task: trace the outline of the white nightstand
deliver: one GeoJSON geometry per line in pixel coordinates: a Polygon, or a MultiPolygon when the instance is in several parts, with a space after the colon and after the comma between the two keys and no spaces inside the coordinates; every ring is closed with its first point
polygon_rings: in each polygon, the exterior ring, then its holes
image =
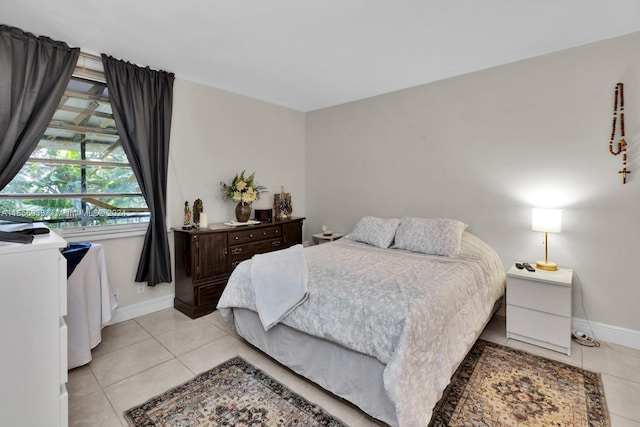
{"type": "Polygon", "coordinates": [[[312,238],[314,244],[319,244],[329,242],[340,239],[343,235],[344,234],[337,233],[333,233],[329,236],[323,235],[323,233],[319,233],[317,234],[312,235],[313,240],[312,238]]]}
{"type": "Polygon", "coordinates": [[[514,264],[507,273],[507,338],[515,339],[570,355],[571,351],[572,301],[572,287],[573,269],[559,269],[555,271],[546,271],[537,269],[533,272],[517,269],[514,264]]]}

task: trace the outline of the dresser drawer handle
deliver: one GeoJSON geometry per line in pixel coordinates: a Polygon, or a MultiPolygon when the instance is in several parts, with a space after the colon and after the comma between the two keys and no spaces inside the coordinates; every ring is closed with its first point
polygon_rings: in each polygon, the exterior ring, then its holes
{"type": "Polygon", "coordinates": [[[232,250],[232,254],[236,255],[242,253],[243,249],[241,248],[235,248],[233,249],[232,250]]]}
{"type": "Polygon", "coordinates": [[[231,268],[233,269],[238,266],[238,264],[242,261],[236,261],[231,264],[231,268]]]}
{"type": "Polygon", "coordinates": [[[282,241],[277,240],[275,241],[274,241],[270,244],[275,247],[276,246],[280,246],[281,242],[282,241]]]}
{"type": "Polygon", "coordinates": [[[251,234],[250,233],[249,238],[253,238],[253,234],[251,234]]]}
{"type": "Polygon", "coordinates": [[[235,236],[234,239],[237,240],[239,239],[239,236],[235,236]]]}
{"type": "Polygon", "coordinates": [[[268,233],[264,232],[263,231],[262,236],[266,236],[267,234],[268,233]]]}

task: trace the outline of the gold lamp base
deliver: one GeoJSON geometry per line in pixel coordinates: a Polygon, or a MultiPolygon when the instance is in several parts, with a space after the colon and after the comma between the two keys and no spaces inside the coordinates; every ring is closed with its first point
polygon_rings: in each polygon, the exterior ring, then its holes
{"type": "Polygon", "coordinates": [[[550,271],[556,271],[557,269],[557,263],[546,261],[536,261],[536,266],[538,269],[550,271]]]}

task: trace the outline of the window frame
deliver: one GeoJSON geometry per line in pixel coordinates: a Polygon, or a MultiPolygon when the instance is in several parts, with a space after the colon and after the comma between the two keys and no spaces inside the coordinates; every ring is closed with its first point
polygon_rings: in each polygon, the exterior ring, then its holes
{"type": "MultiPolygon", "coordinates": [[[[146,232],[150,219],[149,209],[144,200],[145,207],[134,207],[120,208],[100,201],[96,198],[138,197],[144,199],[142,192],[121,191],[117,192],[105,192],[87,191],[87,169],[92,168],[129,168],[139,187],[130,162],[94,160],[86,157],[86,144],[93,142],[85,140],[86,134],[116,136],[112,145],[121,144],[117,129],[109,129],[71,124],[56,120],[54,115],[46,131],[58,129],[84,135],[80,140],[74,143],[79,144],[80,159],[45,158],[33,156],[39,148],[37,146],[25,164],[65,165],[78,167],[80,173],[79,182],[74,180],[79,186],[79,192],[63,193],[0,193],[0,199],[22,200],[65,199],[80,200],[80,210],[74,215],[68,215],[63,218],[37,220],[49,225],[60,224],[60,226],[54,227],[64,235],[82,237],[93,235],[108,238],[142,234],[146,232]],[[116,223],[117,218],[125,218],[135,222],[116,223]],[[92,212],[99,212],[102,208],[107,215],[92,216],[92,212]],[[80,221],[79,225],[64,227],[63,224],[80,221]],[[93,224],[97,220],[114,222],[109,224],[93,224]],[[130,213],[122,217],[121,212],[130,213]],[[88,203],[95,206],[87,208],[88,203]]],[[[101,57],[96,55],[81,52],[71,79],[103,85],[108,94],[101,57]]],[[[65,104],[70,97],[97,100],[111,103],[111,99],[101,94],[75,91],[67,87],[55,113],[61,111],[100,117],[105,120],[114,120],[113,113],[92,111],[89,107],[84,108],[65,104]]],[[[28,209],[4,213],[20,216],[21,211],[28,215],[28,209]]],[[[37,207],[30,212],[38,212],[37,207]]],[[[40,212],[44,212],[46,208],[42,208],[40,212]]]]}

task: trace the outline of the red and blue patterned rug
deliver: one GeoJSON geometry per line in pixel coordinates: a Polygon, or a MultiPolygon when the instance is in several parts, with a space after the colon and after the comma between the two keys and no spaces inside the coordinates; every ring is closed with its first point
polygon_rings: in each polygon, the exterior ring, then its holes
{"type": "Polygon", "coordinates": [[[478,340],[458,369],[435,410],[430,425],[435,427],[454,426],[539,426],[543,427],[571,426],[609,427],[610,422],[600,375],[583,369],[482,340],[478,340]]]}

